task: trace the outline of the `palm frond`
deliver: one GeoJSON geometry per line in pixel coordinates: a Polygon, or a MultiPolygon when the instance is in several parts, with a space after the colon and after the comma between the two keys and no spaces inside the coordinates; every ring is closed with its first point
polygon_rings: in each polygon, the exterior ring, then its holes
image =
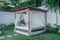
{"type": "Polygon", "coordinates": [[[57,11],[55,10],[59,9],[59,0],[46,0],[45,3],[46,1],[46,6],[50,8],[49,9],[57,11]]]}

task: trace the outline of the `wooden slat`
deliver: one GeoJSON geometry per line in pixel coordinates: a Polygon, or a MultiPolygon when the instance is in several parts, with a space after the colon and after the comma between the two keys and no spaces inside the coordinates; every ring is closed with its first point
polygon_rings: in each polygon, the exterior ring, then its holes
{"type": "Polygon", "coordinates": [[[34,32],[44,30],[44,28],[40,28],[42,29],[35,29],[33,30],[32,28],[31,32],[34,32]]]}
{"type": "Polygon", "coordinates": [[[15,28],[15,30],[19,30],[20,31],[29,33],[29,30],[27,30],[15,28]]]}
{"type": "Polygon", "coordinates": [[[29,12],[29,7],[28,9],[20,10],[21,11],[16,11],[16,13],[18,13],[29,12]]]}

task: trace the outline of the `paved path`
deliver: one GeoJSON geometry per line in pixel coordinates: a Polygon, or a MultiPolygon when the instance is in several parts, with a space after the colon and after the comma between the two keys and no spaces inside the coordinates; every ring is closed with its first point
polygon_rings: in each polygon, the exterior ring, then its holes
{"type": "Polygon", "coordinates": [[[12,35],[17,36],[19,34],[14,34],[12,35]]]}
{"type": "Polygon", "coordinates": [[[12,35],[0,36],[0,39],[3,39],[7,37],[17,36],[19,34],[12,34],[12,35]]]}
{"type": "Polygon", "coordinates": [[[8,35],[5,37],[12,37],[12,35],[8,35]]]}
{"type": "Polygon", "coordinates": [[[5,36],[0,36],[0,40],[1,39],[5,38],[5,36]]]}

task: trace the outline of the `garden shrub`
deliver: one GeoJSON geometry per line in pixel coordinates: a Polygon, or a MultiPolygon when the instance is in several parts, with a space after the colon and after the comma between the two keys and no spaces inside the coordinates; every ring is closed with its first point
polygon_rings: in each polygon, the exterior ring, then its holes
{"type": "Polygon", "coordinates": [[[49,22],[47,25],[46,23],[46,32],[57,33],[58,32],[58,28],[57,27],[53,27],[49,22]]]}
{"type": "Polygon", "coordinates": [[[51,30],[51,24],[47,23],[49,24],[46,24],[46,32],[50,32],[51,30]]]}
{"type": "Polygon", "coordinates": [[[9,28],[7,29],[14,29],[14,25],[15,27],[14,23],[10,23],[7,27],[9,28]]]}
{"type": "Polygon", "coordinates": [[[0,30],[2,30],[7,28],[7,25],[3,24],[0,24],[0,30]]]}
{"type": "Polygon", "coordinates": [[[60,30],[60,25],[56,25],[58,29],[59,32],[60,30]]]}
{"type": "Polygon", "coordinates": [[[4,24],[0,24],[0,30],[12,29],[14,29],[14,25],[15,27],[14,23],[10,23],[9,25],[4,24]]]}
{"type": "Polygon", "coordinates": [[[52,32],[55,33],[59,32],[58,31],[58,28],[52,28],[52,32]]]}

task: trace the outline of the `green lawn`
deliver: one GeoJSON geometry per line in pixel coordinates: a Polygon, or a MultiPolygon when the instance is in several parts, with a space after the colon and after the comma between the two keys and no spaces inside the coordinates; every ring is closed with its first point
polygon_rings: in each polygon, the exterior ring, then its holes
{"type": "MultiPolygon", "coordinates": [[[[52,33],[44,33],[37,35],[28,37],[28,36],[23,35],[19,34],[17,36],[13,36],[9,38],[7,37],[6,37],[3,39],[1,40],[60,40],[60,34],[52,33]]],[[[14,34],[13,30],[3,30],[3,35],[1,36],[5,35],[4,36],[11,34],[10,35],[14,34]]]]}
{"type": "Polygon", "coordinates": [[[2,35],[0,35],[0,36],[4,36],[9,35],[14,33],[14,31],[12,30],[2,30],[2,35]]]}

